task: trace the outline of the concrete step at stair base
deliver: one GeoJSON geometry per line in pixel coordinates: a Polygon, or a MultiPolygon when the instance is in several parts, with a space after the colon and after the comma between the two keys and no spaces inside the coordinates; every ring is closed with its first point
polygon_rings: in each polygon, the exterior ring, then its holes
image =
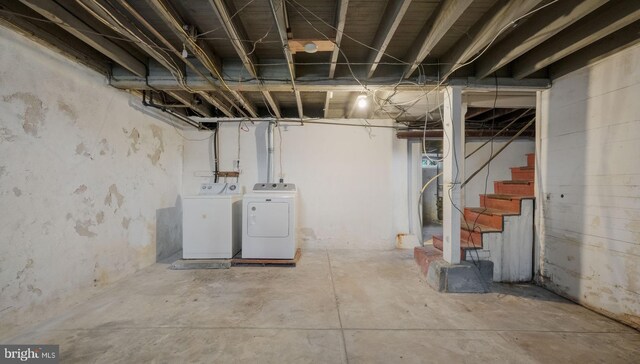
{"type": "Polygon", "coordinates": [[[535,175],[535,171],[534,167],[513,167],[512,166],[511,171],[512,180],[519,181],[534,181],[535,175]]]}
{"type": "Polygon", "coordinates": [[[414,259],[420,268],[422,274],[426,277],[430,263],[438,259],[442,259],[442,251],[437,249],[432,245],[424,245],[426,246],[414,247],[414,259]]]}
{"type": "Polygon", "coordinates": [[[494,181],[494,191],[498,194],[506,194],[526,196],[530,196],[534,195],[534,181],[494,181]]]}

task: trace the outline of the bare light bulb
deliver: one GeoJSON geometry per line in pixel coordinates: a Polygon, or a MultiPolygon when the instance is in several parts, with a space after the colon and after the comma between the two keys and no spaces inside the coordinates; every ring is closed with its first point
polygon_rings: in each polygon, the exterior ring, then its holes
{"type": "Polygon", "coordinates": [[[188,56],[188,52],[187,52],[185,44],[183,44],[183,49],[181,54],[182,56],[182,58],[186,59],[188,56]]]}
{"type": "Polygon", "coordinates": [[[359,95],[357,98],[357,106],[361,109],[363,109],[367,107],[368,105],[368,101],[366,95],[359,95]]]}

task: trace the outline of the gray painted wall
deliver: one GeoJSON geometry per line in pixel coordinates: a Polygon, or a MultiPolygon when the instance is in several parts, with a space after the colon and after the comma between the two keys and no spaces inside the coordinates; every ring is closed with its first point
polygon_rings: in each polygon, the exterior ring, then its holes
{"type": "Polygon", "coordinates": [[[0,168],[0,320],[3,331],[20,322],[42,317],[59,305],[91,287],[98,287],[117,280],[155,262],[158,255],[169,255],[181,247],[180,197],[183,141],[172,127],[135,109],[136,102],[130,95],[107,86],[103,77],[4,28],[0,28],[0,168]]]}
{"type": "Polygon", "coordinates": [[[541,95],[541,131],[538,136],[540,148],[537,161],[537,178],[539,213],[538,237],[541,252],[540,271],[544,285],[583,304],[640,327],[640,161],[640,46],[634,46],[593,65],[556,80],[552,88],[541,95]]]}

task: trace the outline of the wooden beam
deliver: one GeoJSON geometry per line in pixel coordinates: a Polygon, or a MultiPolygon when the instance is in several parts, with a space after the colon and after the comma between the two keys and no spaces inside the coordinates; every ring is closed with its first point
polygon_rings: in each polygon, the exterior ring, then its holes
{"type": "Polygon", "coordinates": [[[440,69],[440,73],[444,79],[446,78],[463,64],[467,62],[490,43],[496,36],[500,30],[516,19],[533,9],[542,0],[522,0],[516,1],[500,0],[469,30],[468,35],[463,36],[453,47],[447,54],[442,61],[443,64],[440,69]]]}
{"type": "MultiPolygon", "coordinates": [[[[109,3],[103,0],[77,0],[78,3],[97,19],[105,24],[118,33],[134,42],[151,57],[171,72],[174,77],[184,82],[185,73],[182,67],[177,67],[178,63],[175,58],[171,54],[161,50],[151,39],[132,22],[109,3]]],[[[221,102],[206,92],[197,92],[202,98],[229,116],[233,116],[221,102]]],[[[198,108],[193,111],[200,112],[198,108]]],[[[191,104],[185,104],[191,107],[191,104]]]]}
{"type": "Polygon", "coordinates": [[[229,91],[245,110],[252,116],[257,115],[255,108],[242,94],[227,87],[221,72],[221,62],[205,41],[198,40],[185,29],[185,24],[176,10],[165,0],[146,0],[147,4],[164,20],[167,25],[180,39],[189,49],[195,58],[216,78],[220,81],[222,91],[229,91]]]}
{"type": "Polygon", "coordinates": [[[47,0],[19,0],[23,3],[44,17],[50,20],[62,25],[63,29],[72,34],[133,73],[134,74],[142,77],[146,75],[146,67],[144,63],[134,57],[125,50],[103,36],[95,34],[95,31],[74,15],[70,13],[64,8],[53,1],[47,0]]]}
{"type": "MultiPolygon", "coordinates": [[[[249,75],[259,80],[255,65],[257,61],[254,55],[250,54],[242,41],[248,38],[247,34],[240,22],[236,21],[231,16],[237,12],[234,8],[230,8],[224,0],[208,0],[215,11],[225,30],[236,52],[242,61],[249,75]]],[[[258,116],[255,107],[251,106],[246,110],[254,117],[258,116]]],[[[269,106],[275,114],[280,114],[279,110],[273,110],[274,103],[268,102],[269,106]]],[[[274,101],[267,91],[265,97],[269,100],[274,101]]],[[[249,101],[242,96],[246,105],[250,105],[249,101]]]]}
{"type": "Polygon", "coordinates": [[[411,0],[389,0],[380,24],[375,35],[372,48],[377,49],[371,51],[368,58],[369,68],[367,75],[368,78],[372,77],[379,63],[403,18],[411,3],[411,0]]]}
{"type": "Polygon", "coordinates": [[[614,1],[604,6],[598,11],[592,13],[555,36],[555,37],[537,47],[520,58],[513,63],[513,74],[516,79],[520,79],[557,61],[634,22],[640,19],[640,1],[614,1]]]}
{"type": "Polygon", "coordinates": [[[549,66],[549,73],[552,78],[555,79],[581,68],[592,64],[610,55],[636,44],[640,43],[640,21],[636,21],[630,25],[625,27],[574,53],[549,66]]]}
{"type": "MultiPolygon", "coordinates": [[[[178,90],[182,88],[176,80],[164,74],[156,74],[153,70],[148,78],[134,76],[120,68],[114,68],[114,76],[110,80],[110,84],[116,87],[126,89],[137,89],[141,90],[153,88],[178,90]]],[[[315,80],[296,80],[296,89],[302,92],[353,91],[362,93],[362,85],[351,78],[346,78],[319,81],[315,80]]],[[[424,92],[425,87],[435,87],[439,82],[430,79],[426,84],[408,83],[397,85],[400,74],[395,77],[382,77],[369,80],[366,88],[370,90],[390,91],[395,90],[424,92]]],[[[266,80],[263,85],[255,81],[231,81],[232,77],[226,83],[230,89],[246,92],[260,92],[264,90],[272,92],[291,92],[291,84],[289,80],[266,80]]],[[[535,91],[547,89],[551,86],[549,79],[543,78],[538,79],[530,78],[519,80],[508,78],[498,78],[498,86],[501,91],[535,91]]],[[[478,80],[472,77],[449,78],[446,84],[463,86],[467,89],[476,90],[492,91],[496,88],[494,79],[478,80]]],[[[187,79],[187,85],[192,89],[197,90],[214,91],[218,90],[217,81],[213,86],[211,81],[195,75],[190,75],[187,79]]]]}
{"type": "MultiPolygon", "coordinates": [[[[123,8],[149,32],[164,45],[164,47],[174,54],[174,58],[180,60],[188,67],[203,78],[204,81],[210,83],[212,87],[211,91],[219,90],[217,85],[216,85],[188,59],[182,57],[180,52],[141,15],[125,0],[116,0],[123,8]]],[[[211,96],[210,94],[203,95],[203,91],[201,89],[200,95],[228,117],[233,117],[235,116],[229,105],[219,98],[211,96]]],[[[230,100],[226,99],[226,95],[220,95],[225,99],[233,106],[230,100]]],[[[152,70],[148,71],[151,75],[152,70]]],[[[124,15],[123,18],[127,18],[124,15]]]]}
{"type": "Polygon", "coordinates": [[[444,0],[440,5],[435,15],[430,20],[426,22],[415,41],[413,43],[405,59],[409,60],[412,63],[405,68],[403,78],[407,79],[424,60],[458,19],[474,0],[444,0]]]}
{"type": "Polygon", "coordinates": [[[476,61],[476,75],[480,78],[486,77],[545,41],[609,1],[607,0],[563,0],[542,9],[521,25],[506,38],[497,44],[488,49],[486,53],[476,61]]]}
{"type": "MultiPolygon", "coordinates": [[[[334,78],[338,58],[340,51],[341,42],[346,21],[346,17],[349,1],[350,0],[338,0],[338,8],[336,16],[336,32],[335,47],[332,54],[329,74],[329,78],[334,78]]],[[[324,103],[327,104],[327,102],[324,103]]]]}
{"type": "Polygon", "coordinates": [[[301,91],[297,90],[295,91],[295,95],[296,101],[298,114],[301,119],[304,118],[303,109],[303,105],[301,97],[301,91]]]}
{"type": "Polygon", "coordinates": [[[286,25],[285,5],[284,1],[279,1],[276,5],[276,0],[269,0],[270,7],[271,7],[275,23],[287,63],[291,86],[295,94],[299,118],[304,118],[303,107],[300,93],[296,87],[295,66],[292,54],[288,47],[288,37],[286,25]]]}
{"type": "Polygon", "coordinates": [[[325,102],[323,110],[323,115],[325,119],[329,117],[331,99],[333,96],[333,92],[331,91],[327,91],[325,97],[325,102]]]}
{"type": "Polygon", "coordinates": [[[63,28],[51,23],[30,20],[24,17],[25,16],[36,17],[40,16],[24,5],[14,0],[0,0],[0,9],[9,11],[7,12],[0,12],[0,24],[17,32],[39,44],[55,51],[66,57],[86,66],[103,75],[107,75],[110,70],[109,60],[102,54],[82,41],[74,37],[69,37],[68,33],[63,28]],[[12,13],[25,15],[21,16],[12,13]]]}
{"type": "Polygon", "coordinates": [[[280,108],[278,104],[269,91],[261,91],[268,105],[276,117],[277,118],[281,118],[282,116],[281,115],[280,108]]]}
{"type": "Polygon", "coordinates": [[[232,14],[236,12],[235,9],[229,9],[224,0],[209,0],[210,3],[228,36],[231,43],[242,61],[250,76],[257,78],[257,72],[254,66],[257,63],[254,55],[249,55],[247,50],[242,40],[248,39],[247,33],[241,25],[232,18],[232,14]]]}

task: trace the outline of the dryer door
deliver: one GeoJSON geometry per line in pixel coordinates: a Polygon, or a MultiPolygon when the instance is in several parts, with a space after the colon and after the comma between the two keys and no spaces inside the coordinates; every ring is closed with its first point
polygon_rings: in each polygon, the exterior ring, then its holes
{"type": "Polygon", "coordinates": [[[249,202],[247,205],[248,212],[247,231],[249,237],[265,237],[281,238],[289,236],[289,204],[285,202],[249,202]]]}

